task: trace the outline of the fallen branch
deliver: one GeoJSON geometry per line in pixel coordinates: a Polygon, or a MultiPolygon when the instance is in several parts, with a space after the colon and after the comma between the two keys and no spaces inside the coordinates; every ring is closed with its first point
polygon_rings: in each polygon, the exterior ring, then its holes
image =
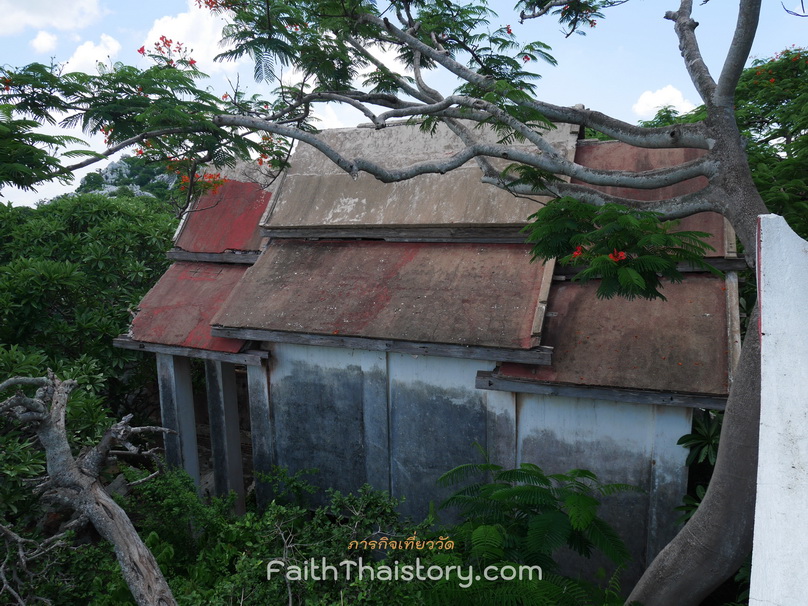
{"type": "MultiPolygon", "coordinates": [[[[56,535],[39,543],[21,536],[8,527],[0,525],[0,535],[8,542],[16,545],[18,558],[23,568],[33,559],[40,557],[62,543],[68,531],[87,521],[91,522],[101,536],[112,544],[126,582],[138,606],[174,606],[176,601],[153,555],[140,538],[125,511],[113,500],[99,480],[99,475],[115,444],[121,444],[130,454],[139,450],[128,441],[130,436],[148,432],[167,432],[163,427],[132,427],[129,423],[132,417],[128,415],[107,430],[98,445],[75,458],[71,453],[65,426],[65,413],[70,394],[78,385],[72,380],[60,381],[50,370],[45,378],[16,377],[0,383],[0,391],[16,387],[20,391],[0,403],[0,411],[22,423],[31,425],[45,450],[48,476],[36,489],[43,499],[52,500],[69,506],[77,512],[77,518],[56,535]],[[26,396],[20,389],[32,386],[38,387],[34,398],[26,396]]],[[[7,574],[11,550],[0,566],[0,593],[7,592],[20,606],[26,606],[23,597],[13,588],[7,574]]]]}

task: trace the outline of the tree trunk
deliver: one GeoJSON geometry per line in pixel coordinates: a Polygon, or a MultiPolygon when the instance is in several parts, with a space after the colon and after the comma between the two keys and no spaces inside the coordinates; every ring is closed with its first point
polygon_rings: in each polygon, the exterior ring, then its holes
{"type": "Polygon", "coordinates": [[[50,372],[48,377],[37,379],[16,378],[3,382],[2,389],[16,385],[39,385],[38,393],[33,399],[19,394],[0,404],[0,413],[5,409],[22,421],[36,421],[36,433],[45,451],[47,463],[48,478],[44,495],[70,506],[89,520],[103,537],[113,545],[124,578],[138,606],[177,606],[173,595],[153,555],[141,539],[126,513],[108,494],[98,477],[112,443],[133,430],[128,424],[128,417],[110,428],[98,447],[76,459],[71,452],[65,428],[65,413],[70,392],[77,386],[74,381],[61,381],[50,372]]]}
{"type": "Polygon", "coordinates": [[[175,606],[176,603],[169,587],[153,555],[140,538],[126,513],[107,493],[98,480],[89,483],[79,496],[78,509],[86,515],[102,537],[110,542],[113,546],[125,580],[138,606],[175,606]]]}
{"type": "Polygon", "coordinates": [[[758,329],[759,310],[757,304],[753,310],[730,392],[720,438],[720,445],[713,475],[704,499],[688,523],[654,560],[629,596],[627,604],[637,601],[644,606],[696,606],[742,565],[752,548],[758,454],[758,436],[760,408],[760,337],[758,329]]]}

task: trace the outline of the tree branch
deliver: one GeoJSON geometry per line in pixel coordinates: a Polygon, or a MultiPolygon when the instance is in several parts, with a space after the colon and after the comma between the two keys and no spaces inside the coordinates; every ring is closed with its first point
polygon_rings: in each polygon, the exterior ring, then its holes
{"type": "Polygon", "coordinates": [[[32,386],[41,387],[48,384],[48,379],[44,377],[21,377],[17,376],[8,379],[0,383],[0,392],[14,386],[32,386]]]}
{"type": "MultiPolygon", "coordinates": [[[[667,128],[645,128],[632,125],[602,114],[581,108],[565,107],[537,101],[518,101],[517,105],[533,108],[552,121],[576,124],[591,127],[618,140],[641,147],[654,148],[684,147],[709,148],[709,143],[703,126],[697,123],[677,125],[667,128]]],[[[438,63],[458,77],[487,91],[494,91],[495,81],[480,75],[457,62],[447,55],[433,49],[416,38],[397,28],[388,21],[368,14],[363,14],[360,19],[386,29],[394,36],[409,46],[438,63]]]]}
{"type": "Polygon", "coordinates": [[[556,181],[546,184],[543,189],[538,191],[530,186],[520,184],[514,185],[500,178],[483,177],[482,182],[499,187],[517,195],[542,195],[556,197],[569,196],[591,205],[602,206],[609,203],[618,204],[641,210],[661,213],[663,219],[676,219],[685,217],[698,212],[717,211],[718,207],[712,200],[713,188],[709,186],[697,192],[668,198],[663,200],[643,201],[614,195],[583,185],[556,181]]]}
{"type": "Polygon", "coordinates": [[[701,55],[695,32],[698,23],[691,18],[692,6],[692,0],[682,0],[679,10],[675,12],[666,12],[665,18],[674,22],[674,28],[679,40],[679,47],[689,75],[703,101],[709,106],[714,103],[715,83],[701,55]]]}
{"type": "MultiPolygon", "coordinates": [[[[124,577],[138,606],[174,606],[176,602],[155,559],[138,535],[128,516],[110,496],[98,480],[98,474],[88,473],[96,470],[108,449],[113,437],[125,437],[132,433],[128,423],[132,416],[126,417],[107,432],[101,443],[78,462],[72,455],[65,428],[65,411],[71,391],[77,386],[73,380],[61,381],[49,370],[47,381],[33,382],[40,385],[36,395],[49,407],[49,413],[36,429],[37,437],[45,450],[49,479],[41,487],[43,499],[53,499],[68,505],[91,522],[101,536],[112,544],[124,577]],[[86,460],[87,466],[79,465],[86,460]]],[[[8,588],[4,561],[0,567],[0,574],[4,584],[1,589],[8,588]]],[[[19,536],[8,529],[0,527],[6,537],[19,536]]]]}
{"type": "Polygon", "coordinates": [[[432,103],[432,99],[424,95],[416,88],[411,86],[407,81],[388,69],[386,65],[378,59],[363,46],[357,42],[354,38],[349,36],[345,39],[351,46],[361,54],[378,69],[382,70],[395,79],[399,87],[407,94],[426,103],[432,103]]]}
{"type": "Polygon", "coordinates": [[[81,168],[86,167],[103,160],[132,145],[157,137],[174,134],[184,134],[196,132],[205,132],[211,129],[203,127],[183,127],[181,128],[173,128],[163,129],[146,132],[130,138],[109,148],[95,156],[81,162],[61,168],[53,175],[56,176],[72,172],[81,168]]]}
{"type": "Polygon", "coordinates": [[[432,173],[443,174],[459,167],[478,156],[496,157],[528,165],[553,173],[567,174],[593,185],[608,185],[647,189],[653,189],[670,185],[698,176],[710,176],[714,168],[709,155],[679,166],[640,172],[613,171],[593,169],[561,160],[558,154],[536,153],[506,145],[494,144],[474,144],[441,161],[428,161],[399,169],[388,169],[368,159],[360,158],[349,160],[314,134],[247,116],[220,115],[213,119],[217,125],[242,127],[270,132],[303,141],[313,146],[346,172],[355,177],[362,171],[369,173],[379,180],[386,183],[405,180],[419,175],[432,173]]]}
{"type": "Polygon", "coordinates": [[[434,101],[440,101],[443,97],[438,91],[428,86],[423,79],[421,67],[421,52],[417,50],[414,53],[413,68],[413,72],[418,89],[424,97],[428,98],[434,101]]]}
{"type": "Polygon", "coordinates": [[[735,32],[721,73],[715,93],[715,100],[716,104],[729,109],[734,109],[734,103],[735,91],[749,55],[757,30],[761,5],[761,0],[741,0],[735,32]]]}

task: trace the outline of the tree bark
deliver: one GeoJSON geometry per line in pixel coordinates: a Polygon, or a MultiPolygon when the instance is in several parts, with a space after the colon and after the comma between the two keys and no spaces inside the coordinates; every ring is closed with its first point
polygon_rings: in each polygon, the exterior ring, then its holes
{"type": "MultiPolygon", "coordinates": [[[[101,536],[112,543],[125,580],[138,606],[176,606],[176,601],[153,555],[141,539],[125,511],[112,499],[98,479],[99,471],[113,440],[134,430],[128,424],[128,418],[110,428],[99,446],[76,459],[71,452],[65,428],[65,413],[70,393],[77,385],[74,381],[60,381],[50,372],[48,377],[33,380],[39,388],[34,399],[19,393],[0,404],[0,412],[6,412],[20,420],[36,422],[36,433],[46,452],[48,477],[44,495],[70,506],[92,523],[101,536]]],[[[0,391],[7,387],[32,384],[30,379],[16,378],[3,382],[0,391]]]]}
{"type": "Polygon", "coordinates": [[[758,454],[758,435],[760,408],[760,337],[758,329],[759,310],[756,304],[752,314],[728,400],[720,437],[720,446],[713,475],[704,499],[688,523],[654,560],[628,598],[627,604],[637,601],[644,606],[696,606],[718,586],[741,566],[752,549],[758,454]]]}
{"type": "Polygon", "coordinates": [[[153,555],[140,538],[126,513],[107,493],[101,484],[96,480],[89,483],[77,496],[77,510],[83,512],[89,519],[102,537],[112,544],[124,578],[138,606],[172,606],[176,605],[173,595],[153,555]]]}

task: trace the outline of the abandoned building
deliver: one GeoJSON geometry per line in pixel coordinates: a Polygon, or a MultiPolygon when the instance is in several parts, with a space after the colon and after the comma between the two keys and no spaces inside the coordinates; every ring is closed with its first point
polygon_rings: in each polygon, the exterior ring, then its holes
{"type": "MultiPolygon", "coordinates": [[[[687,489],[686,450],[675,442],[691,430],[693,408],[723,408],[740,344],[736,276],[689,271],[682,283],[664,287],[668,302],[596,298],[597,283],[578,283],[556,262],[533,262],[521,231],[537,202],[482,183],[474,161],[446,175],[426,175],[387,185],[364,174],[354,181],[313,148],[300,144],[291,159],[291,168],[269,186],[233,180],[199,201],[180,226],[170,255],[174,263],[141,303],[128,335],[116,340],[117,346],[156,353],[163,424],[178,431],[166,437],[166,458],[199,479],[198,429],[208,431],[216,493],[244,492],[242,444],[246,435],[254,470],[318,468],[315,483],[349,492],[366,483],[405,499],[402,512],[417,517],[451,492],[436,486],[436,478],[456,465],[480,460],[475,443],[483,446],[494,462],[511,467],[530,461],[550,472],[589,468],[604,481],[632,484],[644,490],[618,495],[603,511],[634,553],[636,571],[642,570],[677,531],[675,511],[687,489]],[[189,361],[204,360],[208,406],[194,407],[189,361]]],[[[395,167],[454,153],[459,148],[447,129],[430,136],[411,126],[325,131],[321,136],[349,157],[389,158],[395,167]]],[[[561,124],[547,136],[570,159],[587,166],[639,170],[676,164],[696,156],[698,149],[651,150],[579,138],[578,127],[561,124]]],[[[683,220],[683,228],[711,232],[714,261],[727,269],[738,268],[733,234],[719,215],[703,214],[683,220]]],[[[704,187],[697,178],[672,189],[626,192],[638,199],[655,199],[704,187]]],[[[257,483],[257,499],[266,498],[266,486],[257,483]]]]}

